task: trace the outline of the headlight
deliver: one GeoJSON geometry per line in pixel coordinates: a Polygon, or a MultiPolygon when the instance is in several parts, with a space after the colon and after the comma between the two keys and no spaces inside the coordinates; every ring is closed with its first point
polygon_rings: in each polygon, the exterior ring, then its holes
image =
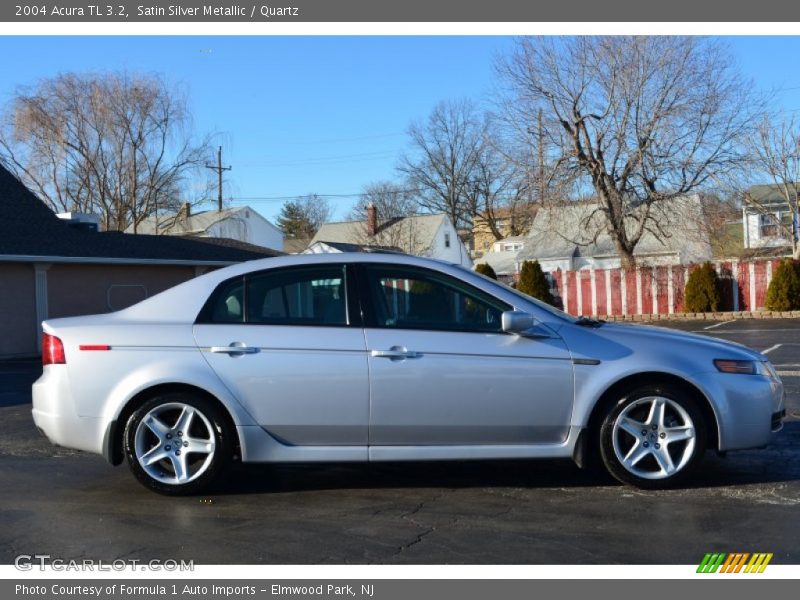
{"type": "Polygon", "coordinates": [[[749,360],[715,359],[714,364],[719,371],[725,373],[740,374],[765,375],[769,374],[767,367],[761,361],[749,360]]]}

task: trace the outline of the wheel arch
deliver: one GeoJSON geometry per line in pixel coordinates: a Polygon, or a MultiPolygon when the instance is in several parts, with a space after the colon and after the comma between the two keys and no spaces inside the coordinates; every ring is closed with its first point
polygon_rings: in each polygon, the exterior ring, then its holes
{"type": "Polygon", "coordinates": [[[215,404],[231,429],[236,435],[235,441],[236,455],[241,457],[241,442],[235,422],[230,410],[219,398],[207,390],[198,386],[186,383],[170,382],[172,383],[160,383],[140,390],[125,403],[116,418],[110,422],[105,434],[103,442],[103,456],[113,465],[120,465],[124,459],[123,446],[125,426],[130,416],[143,404],[150,399],[162,394],[180,392],[192,394],[203,397],[215,404]]]}
{"type": "Polygon", "coordinates": [[[628,375],[612,383],[601,393],[591,409],[586,425],[582,432],[573,458],[580,466],[588,461],[584,453],[591,452],[589,448],[595,448],[604,415],[617,400],[628,391],[644,385],[663,384],[673,385],[684,389],[695,399],[704,419],[709,448],[719,448],[720,433],[719,428],[719,421],[708,397],[696,384],[682,377],[671,373],[658,371],[648,371],[628,375]]]}

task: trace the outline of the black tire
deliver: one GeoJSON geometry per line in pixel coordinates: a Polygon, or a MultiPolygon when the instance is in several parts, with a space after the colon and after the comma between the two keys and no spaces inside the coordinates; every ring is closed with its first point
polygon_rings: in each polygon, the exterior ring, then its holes
{"type": "Polygon", "coordinates": [[[215,402],[201,396],[183,392],[174,392],[157,396],[148,400],[132,413],[126,423],[123,438],[123,450],[132,473],[140,483],[150,490],[166,495],[175,496],[196,494],[206,490],[226,472],[235,451],[235,433],[228,419],[215,402]],[[177,425],[175,415],[181,415],[183,410],[178,407],[190,407],[196,411],[186,435],[188,440],[213,441],[213,450],[196,453],[186,451],[182,462],[187,465],[188,480],[180,483],[173,456],[181,453],[183,444],[190,446],[186,440],[175,445],[175,440],[183,439],[175,429],[169,429],[171,441],[161,439],[148,427],[142,425],[143,418],[155,415],[170,427],[177,425]],[[137,430],[141,427],[139,454],[143,454],[142,450],[152,444],[154,450],[169,449],[170,455],[146,468],[141,463],[137,454],[137,430]],[[159,480],[155,474],[148,473],[147,469],[160,472],[163,480],[159,480]],[[150,436],[151,440],[144,446],[143,436],[150,436]],[[191,474],[192,464],[195,468],[195,475],[191,474]]]}
{"type": "Polygon", "coordinates": [[[664,489],[677,486],[684,481],[702,460],[707,446],[706,424],[694,394],[682,386],[670,384],[655,384],[636,387],[628,391],[611,406],[601,424],[599,434],[600,455],[607,471],[620,482],[645,489],[664,489]],[[661,427],[642,418],[645,413],[649,416],[655,398],[665,399],[664,423],[673,428],[661,427]],[[675,432],[676,438],[681,424],[686,430],[693,429],[693,439],[663,443],[675,432]],[[617,452],[624,458],[642,455],[642,459],[628,467],[624,464],[617,452]],[[629,429],[635,422],[643,425],[636,433],[639,437],[635,438],[622,425],[622,420],[629,429]],[[675,471],[671,473],[663,466],[670,460],[675,471]],[[623,412],[619,427],[614,427],[623,412]],[[617,436],[617,445],[615,450],[614,437],[617,436]],[[669,453],[669,458],[664,456],[664,452],[669,453]],[[691,424],[685,422],[687,416],[691,424]]]}

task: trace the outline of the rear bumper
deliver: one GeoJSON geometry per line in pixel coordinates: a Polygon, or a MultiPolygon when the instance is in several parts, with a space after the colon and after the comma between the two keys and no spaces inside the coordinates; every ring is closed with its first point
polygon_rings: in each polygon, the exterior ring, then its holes
{"type": "Polygon", "coordinates": [[[77,414],[67,381],[67,372],[64,365],[47,365],[42,375],[33,385],[32,390],[33,409],[32,414],[36,427],[55,445],[99,454],[103,454],[103,440],[107,425],[102,419],[90,417],[81,417],[77,414]]]}

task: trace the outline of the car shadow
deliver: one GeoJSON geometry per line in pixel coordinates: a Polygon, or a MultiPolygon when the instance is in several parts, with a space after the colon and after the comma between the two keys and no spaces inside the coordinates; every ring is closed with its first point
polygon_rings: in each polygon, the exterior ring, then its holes
{"type": "MultiPolygon", "coordinates": [[[[477,461],[296,464],[270,465],[235,465],[213,493],[217,495],[235,495],[349,489],[434,488],[528,488],[533,489],[556,488],[616,487],[621,485],[599,468],[580,469],[569,460],[500,460],[496,461],[477,461]]],[[[699,469],[681,485],[674,488],[686,490],[743,485],[800,481],[800,420],[785,423],[784,430],[774,445],[762,450],[732,452],[723,458],[709,451],[699,469]]]]}
{"type": "Polygon", "coordinates": [[[613,481],[602,473],[580,470],[570,461],[549,461],[506,460],[502,461],[462,461],[300,464],[268,465],[235,465],[214,492],[223,495],[357,489],[436,488],[512,487],[521,488],[546,487],[587,487],[599,485],[613,485],[613,481]]]}
{"type": "Polygon", "coordinates": [[[41,359],[12,359],[0,361],[0,408],[22,405],[31,403],[31,386],[42,374],[41,359]]]}

